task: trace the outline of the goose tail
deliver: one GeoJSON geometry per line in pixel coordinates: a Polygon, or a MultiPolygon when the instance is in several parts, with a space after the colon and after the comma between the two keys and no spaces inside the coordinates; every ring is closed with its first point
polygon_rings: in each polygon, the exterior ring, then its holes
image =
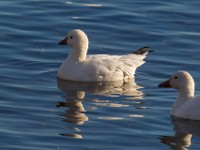
{"type": "Polygon", "coordinates": [[[146,46],[144,47],[143,47],[135,51],[131,52],[131,53],[139,55],[145,55],[149,52],[153,52],[153,51],[148,49],[151,48],[146,46]]]}

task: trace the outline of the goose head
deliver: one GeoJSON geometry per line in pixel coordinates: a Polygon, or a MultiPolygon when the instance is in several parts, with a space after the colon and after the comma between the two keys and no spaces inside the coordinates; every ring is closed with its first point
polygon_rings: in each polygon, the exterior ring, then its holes
{"type": "Polygon", "coordinates": [[[78,46],[80,47],[84,45],[88,45],[88,38],[86,34],[82,30],[78,29],[73,29],[75,30],[72,30],[67,33],[67,37],[66,37],[58,43],[60,44],[58,45],[68,45],[68,46],[73,48],[74,47],[78,47],[78,46]]]}
{"type": "Polygon", "coordinates": [[[176,89],[180,92],[184,92],[189,93],[193,95],[194,91],[194,87],[195,85],[194,81],[192,77],[188,72],[184,71],[179,71],[175,73],[174,73],[168,80],[159,84],[158,86],[164,88],[172,88],[176,89]]]}
{"type": "Polygon", "coordinates": [[[79,59],[81,60],[79,61],[83,61],[86,57],[87,52],[88,48],[88,44],[89,44],[88,38],[86,34],[86,33],[79,29],[76,29],[72,30],[68,32],[66,37],[58,43],[60,44],[58,45],[67,45],[72,48],[71,54],[72,52],[73,57],[75,57],[79,59]]]}

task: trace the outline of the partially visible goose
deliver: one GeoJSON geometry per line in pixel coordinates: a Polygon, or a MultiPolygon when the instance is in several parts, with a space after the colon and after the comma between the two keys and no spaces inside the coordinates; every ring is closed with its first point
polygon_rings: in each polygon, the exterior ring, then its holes
{"type": "Polygon", "coordinates": [[[122,80],[126,81],[133,78],[135,73],[136,68],[140,66],[146,62],[143,60],[146,56],[148,52],[148,47],[144,47],[132,53],[130,53],[126,55],[110,55],[106,54],[92,55],[87,55],[88,47],[89,42],[88,41],[87,35],[82,31],[78,29],[74,29],[76,30],[73,30],[68,33],[66,38],[59,42],[60,45],[68,45],[71,49],[68,56],[64,61],[60,67],[57,74],[58,78],[71,81],[91,81],[96,82],[101,81],[118,81],[122,80]]]}
{"type": "Polygon", "coordinates": [[[182,118],[196,120],[200,120],[200,96],[196,97],[194,94],[195,85],[194,81],[192,77],[188,72],[184,71],[178,71],[172,75],[170,79],[158,85],[160,86],[158,87],[173,88],[178,90],[178,96],[176,99],[176,101],[173,106],[171,111],[171,115],[182,118]]]}

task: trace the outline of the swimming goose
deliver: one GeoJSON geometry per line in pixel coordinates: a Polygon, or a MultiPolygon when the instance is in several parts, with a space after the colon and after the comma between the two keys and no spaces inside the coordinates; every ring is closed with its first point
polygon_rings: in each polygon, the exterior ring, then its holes
{"type": "Polygon", "coordinates": [[[126,55],[113,55],[105,54],[91,55],[87,55],[89,41],[87,36],[83,31],[79,29],[74,29],[76,30],[73,30],[68,33],[66,38],[59,42],[60,45],[68,45],[71,49],[68,56],[64,61],[60,67],[57,74],[57,77],[64,80],[75,81],[85,81],[89,82],[91,81],[96,82],[101,81],[99,82],[106,81],[118,81],[122,80],[126,81],[133,78],[135,73],[136,68],[140,66],[146,62],[143,60],[146,56],[148,52],[148,47],[144,47],[134,52],[130,53],[126,55]]]}
{"type": "Polygon", "coordinates": [[[170,79],[160,84],[159,83],[159,87],[169,88],[173,88],[178,90],[178,97],[176,98],[176,102],[174,103],[171,111],[171,115],[177,117],[188,119],[196,120],[200,120],[200,96],[196,97],[194,95],[195,84],[193,79],[191,75],[188,72],[184,71],[178,71],[172,75],[170,79]]]}

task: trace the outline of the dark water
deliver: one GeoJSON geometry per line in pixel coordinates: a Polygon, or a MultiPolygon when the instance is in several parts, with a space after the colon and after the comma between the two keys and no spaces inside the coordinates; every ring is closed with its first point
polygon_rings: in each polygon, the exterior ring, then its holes
{"type": "Polygon", "coordinates": [[[199,122],[194,122],[179,120],[171,120],[169,112],[177,94],[174,90],[162,89],[157,88],[157,84],[169,77],[172,72],[182,69],[191,72],[197,84],[196,89],[196,94],[200,94],[199,60],[200,52],[200,4],[199,0],[178,0],[172,1],[156,0],[152,1],[144,0],[125,1],[112,0],[108,2],[92,1],[81,1],[27,0],[0,0],[0,43],[1,47],[0,56],[0,121],[0,149],[9,150],[18,150],[26,149],[30,150],[79,149],[135,149],[139,150],[170,149],[186,149],[195,150],[200,148],[199,128],[199,122]],[[64,36],[68,30],[79,28],[87,32],[90,40],[90,54],[98,53],[123,54],[144,46],[149,46],[155,51],[149,54],[144,65],[137,70],[135,82],[123,86],[119,83],[106,85],[76,84],[55,79],[58,68],[70,50],[66,47],[56,45],[64,36]]]}

